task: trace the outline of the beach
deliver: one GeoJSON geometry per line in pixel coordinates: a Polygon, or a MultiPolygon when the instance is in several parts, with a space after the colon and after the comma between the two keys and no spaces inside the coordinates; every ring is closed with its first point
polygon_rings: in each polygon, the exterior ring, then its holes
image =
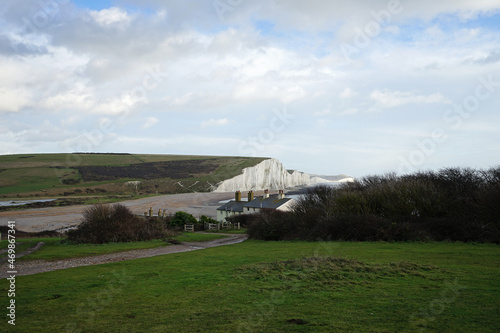
{"type": "MultiPolygon", "coordinates": [[[[216,217],[216,210],[220,205],[220,201],[232,199],[235,193],[189,193],[165,195],[126,201],[120,203],[131,209],[134,214],[142,215],[152,207],[153,215],[157,214],[159,209],[163,210],[167,209],[167,214],[172,214],[178,211],[184,211],[194,215],[197,218],[204,215],[214,218],[216,217]]],[[[0,212],[0,226],[6,226],[9,221],[15,221],[17,230],[28,232],[37,232],[63,229],[73,227],[79,224],[82,217],[82,212],[88,205],[78,205],[74,206],[38,208],[8,211],[4,211],[0,212]]]]}

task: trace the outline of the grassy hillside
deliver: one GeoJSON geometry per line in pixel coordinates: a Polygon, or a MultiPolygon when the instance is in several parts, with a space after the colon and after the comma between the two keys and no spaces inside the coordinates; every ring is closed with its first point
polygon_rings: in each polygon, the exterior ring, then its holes
{"type": "Polygon", "coordinates": [[[6,155],[0,156],[0,196],[7,197],[62,196],[80,196],[101,194],[133,194],[137,195],[179,193],[193,191],[208,191],[211,186],[222,180],[230,178],[239,174],[243,168],[256,165],[265,158],[206,156],[166,155],[116,154],[77,154],[40,154],[6,155]],[[140,184],[127,182],[140,180],[140,184]]]}
{"type": "MultiPolygon", "coordinates": [[[[27,276],[19,276],[16,280],[16,331],[21,332],[307,332],[498,332],[500,321],[498,302],[499,246],[490,244],[439,243],[301,242],[275,242],[247,241],[240,244],[101,265],[81,267],[27,276]]],[[[2,278],[0,288],[6,296],[10,283],[2,278]]]]}

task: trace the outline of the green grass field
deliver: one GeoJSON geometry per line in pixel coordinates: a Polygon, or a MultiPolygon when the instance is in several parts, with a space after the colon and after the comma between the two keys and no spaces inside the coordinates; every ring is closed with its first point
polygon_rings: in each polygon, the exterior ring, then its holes
{"type": "MultiPolygon", "coordinates": [[[[266,332],[497,332],[500,324],[499,246],[490,244],[437,243],[281,242],[247,241],[240,244],[101,265],[81,267],[29,276],[21,276],[16,279],[16,331],[23,332],[266,332]]],[[[7,280],[1,280],[1,292],[6,296],[8,288],[7,280]]],[[[2,298],[4,312],[9,300],[2,298]]]]}
{"type": "MultiPolygon", "coordinates": [[[[17,239],[22,244],[16,245],[16,252],[19,253],[24,251],[40,242],[46,243],[41,249],[28,255],[22,257],[18,259],[23,261],[32,260],[57,260],[61,259],[83,257],[113,253],[131,250],[154,248],[171,245],[164,240],[159,239],[148,241],[120,243],[94,244],[73,244],[62,240],[62,238],[53,237],[51,238],[35,238],[17,239]]],[[[180,242],[204,242],[227,237],[223,235],[211,234],[189,233],[182,233],[176,236],[170,238],[180,242]]],[[[0,242],[0,249],[5,249],[8,245],[8,241],[4,240],[0,242]]]]}
{"type": "MultiPolygon", "coordinates": [[[[21,155],[0,155],[0,196],[12,198],[18,196],[26,197],[43,196],[102,195],[132,193],[142,192],[144,194],[173,193],[182,192],[186,187],[195,186],[191,190],[202,191],[208,189],[207,185],[239,175],[243,168],[253,166],[261,162],[266,158],[181,155],[109,154],[25,154],[21,155]],[[123,177],[109,181],[84,181],[78,167],[124,167],[146,163],[161,162],[178,162],[180,161],[199,161],[200,165],[208,164],[200,169],[207,169],[191,177],[183,179],[184,187],[175,185],[178,179],[172,180],[165,176],[153,179],[134,179],[123,177]],[[141,188],[127,187],[124,183],[133,180],[142,180],[141,188]],[[209,168],[208,161],[210,165],[215,165],[215,171],[209,168]]],[[[172,163],[169,167],[175,167],[176,163],[172,163]]]]}

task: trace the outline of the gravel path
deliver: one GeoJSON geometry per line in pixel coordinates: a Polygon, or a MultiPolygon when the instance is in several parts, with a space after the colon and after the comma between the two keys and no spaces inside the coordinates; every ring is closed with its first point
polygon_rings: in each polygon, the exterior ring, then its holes
{"type": "MultiPolygon", "coordinates": [[[[16,253],[15,256],[16,259],[24,256],[31,253],[39,250],[46,243],[42,242],[38,242],[37,244],[20,253],[16,253]]],[[[0,263],[2,263],[8,260],[9,259],[7,255],[0,257],[0,263]]],[[[1,255],[8,252],[9,248],[4,249],[0,250],[0,255],[1,255]]],[[[16,242],[16,247],[24,243],[22,242],[16,242]]]]}
{"type": "MultiPolygon", "coordinates": [[[[93,265],[150,257],[173,253],[185,252],[226,245],[234,244],[242,242],[247,239],[247,235],[237,234],[224,234],[228,237],[207,242],[201,242],[183,243],[179,245],[172,245],[163,247],[148,249],[132,250],[121,252],[81,258],[74,258],[52,261],[37,260],[16,262],[16,268],[17,272],[16,276],[37,274],[38,273],[82,266],[93,265]]],[[[0,273],[0,278],[5,278],[9,276],[3,269],[0,273]]]]}

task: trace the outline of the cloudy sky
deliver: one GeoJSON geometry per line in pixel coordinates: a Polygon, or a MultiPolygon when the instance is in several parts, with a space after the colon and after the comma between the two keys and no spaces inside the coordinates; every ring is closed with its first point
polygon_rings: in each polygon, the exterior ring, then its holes
{"type": "Polygon", "coordinates": [[[496,0],[432,0],[410,1],[363,0],[357,1],[323,0],[128,0],[121,1],[46,0],[7,0],[0,3],[0,154],[87,151],[168,154],[195,154],[275,157],[289,168],[320,174],[344,173],[355,176],[396,171],[402,173],[453,166],[486,168],[500,164],[500,2],[496,0]]]}

